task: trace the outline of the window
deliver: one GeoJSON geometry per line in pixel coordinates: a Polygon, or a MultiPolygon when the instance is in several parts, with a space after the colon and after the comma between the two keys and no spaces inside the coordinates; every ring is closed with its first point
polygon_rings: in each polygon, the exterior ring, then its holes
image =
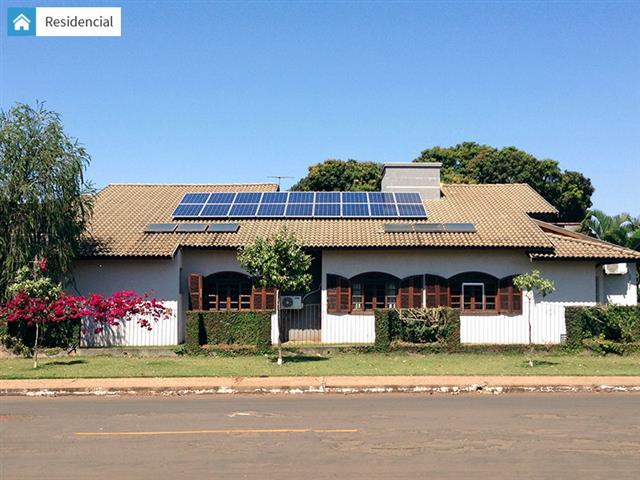
{"type": "Polygon", "coordinates": [[[275,310],[275,290],[253,287],[251,280],[248,276],[237,272],[222,272],[203,277],[199,274],[189,274],[190,308],[199,310],[236,311],[267,310],[275,310]]]}
{"type": "Polygon", "coordinates": [[[498,298],[498,279],[488,274],[480,272],[466,272],[454,276],[449,279],[450,301],[450,306],[454,308],[458,308],[464,311],[490,311],[495,312],[498,298]]]}
{"type": "Polygon", "coordinates": [[[404,279],[400,282],[400,286],[397,297],[397,308],[418,308],[422,307],[423,301],[423,275],[415,275],[404,279]]]}
{"type": "Polygon", "coordinates": [[[331,313],[347,313],[350,311],[351,301],[351,291],[349,279],[335,275],[327,275],[327,310],[331,313]]]}
{"type": "Polygon", "coordinates": [[[427,308],[431,308],[443,306],[450,306],[450,301],[449,284],[448,280],[442,277],[433,275],[425,275],[425,305],[427,308]]]}
{"type": "Polygon", "coordinates": [[[397,304],[398,279],[388,274],[373,272],[359,275],[351,279],[351,287],[352,291],[351,300],[351,310],[369,312],[381,308],[395,308],[397,304]]]}

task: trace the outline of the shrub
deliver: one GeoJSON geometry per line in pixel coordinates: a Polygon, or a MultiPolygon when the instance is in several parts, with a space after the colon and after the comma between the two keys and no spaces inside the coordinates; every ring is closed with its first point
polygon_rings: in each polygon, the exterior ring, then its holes
{"type": "MultiPolygon", "coordinates": [[[[46,348],[61,348],[66,349],[77,348],[80,342],[81,322],[79,319],[75,319],[62,322],[50,323],[40,326],[40,332],[39,345],[46,348]]],[[[35,336],[35,325],[29,325],[24,321],[9,323],[8,329],[8,333],[21,343],[31,348],[34,346],[35,336]]]]}
{"type": "Polygon", "coordinates": [[[578,349],[584,346],[583,340],[602,336],[603,339],[616,342],[629,343],[640,342],[640,306],[601,305],[593,307],[566,307],[565,316],[567,335],[567,347],[578,349]]]}
{"type": "Polygon", "coordinates": [[[598,335],[600,336],[589,339],[584,339],[582,343],[587,348],[591,350],[596,353],[603,355],[610,353],[621,355],[625,352],[625,345],[626,344],[611,340],[607,340],[603,335],[598,335]]]}
{"type": "Polygon", "coordinates": [[[376,330],[375,347],[381,351],[388,351],[391,347],[391,343],[399,342],[417,344],[436,344],[448,351],[452,351],[460,348],[460,319],[459,310],[443,307],[435,308],[401,309],[384,309],[375,311],[375,326],[376,330]]]}
{"type": "Polygon", "coordinates": [[[187,315],[186,328],[186,337],[185,341],[188,348],[195,348],[205,345],[229,345],[254,346],[258,352],[268,349],[271,344],[271,312],[248,312],[188,311],[187,315]]]}

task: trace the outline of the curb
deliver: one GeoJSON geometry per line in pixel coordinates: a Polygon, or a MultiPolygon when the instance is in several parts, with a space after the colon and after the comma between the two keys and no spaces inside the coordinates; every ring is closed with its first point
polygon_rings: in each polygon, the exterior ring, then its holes
{"type": "Polygon", "coordinates": [[[442,394],[478,393],[483,394],[524,393],[609,393],[613,392],[640,393],[640,377],[484,377],[476,376],[442,377],[427,376],[421,377],[344,377],[334,376],[330,377],[250,377],[228,378],[124,378],[82,379],[18,380],[0,380],[0,396],[24,396],[39,397],[62,396],[101,396],[136,395],[157,396],[219,394],[360,394],[383,393],[442,394]]]}

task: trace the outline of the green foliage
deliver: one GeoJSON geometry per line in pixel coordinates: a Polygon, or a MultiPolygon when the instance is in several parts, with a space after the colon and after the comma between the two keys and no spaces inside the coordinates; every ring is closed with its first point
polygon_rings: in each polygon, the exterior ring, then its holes
{"type": "Polygon", "coordinates": [[[202,311],[187,311],[185,349],[196,349],[203,345],[222,345],[255,346],[258,351],[268,349],[271,343],[271,312],[202,311]]]}
{"type": "Polygon", "coordinates": [[[3,331],[0,335],[0,344],[5,348],[10,351],[15,355],[22,356],[26,358],[31,355],[31,349],[26,345],[19,339],[3,331]]]}
{"type": "Polygon", "coordinates": [[[7,285],[14,279],[18,269],[37,257],[46,257],[49,261],[49,270],[56,281],[69,280],[73,264],[79,250],[81,238],[90,216],[93,188],[83,179],[83,173],[90,160],[90,156],[80,144],[64,132],[60,116],[39,104],[34,108],[24,104],[17,104],[9,110],[0,112],[0,299],[5,298],[7,285]]]}
{"type": "Polygon", "coordinates": [[[454,351],[460,347],[460,314],[458,310],[445,307],[435,308],[399,309],[381,309],[375,311],[375,327],[376,333],[375,346],[378,351],[389,351],[390,347],[398,342],[416,344],[437,344],[447,351],[454,351]]]}
{"type": "Polygon", "coordinates": [[[447,183],[478,183],[482,184],[513,183],[527,183],[559,210],[559,219],[565,221],[581,221],[585,216],[587,209],[591,207],[591,196],[594,191],[591,181],[579,172],[561,171],[557,161],[548,159],[541,160],[530,154],[514,147],[497,148],[472,142],[465,142],[455,146],[446,148],[436,147],[424,150],[414,162],[442,162],[442,182],[447,183]]]}
{"type": "Polygon", "coordinates": [[[382,165],[374,162],[361,162],[351,159],[346,161],[340,160],[330,159],[321,163],[315,164],[309,167],[307,176],[303,178],[290,189],[300,191],[380,191],[382,165]]]}
{"type": "Polygon", "coordinates": [[[531,272],[514,277],[513,283],[516,288],[530,292],[534,292],[539,294],[543,297],[555,291],[555,286],[553,281],[542,277],[540,271],[534,268],[531,272]]]}
{"type": "Polygon", "coordinates": [[[238,261],[242,268],[247,271],[257,285],[267,288],[275,288],[282,292],[299,292],[306,291],[310,288],[312,277],[309,271],[312,261],[312,257],[304,252],[300,243],[292,233],[284,228],[269,238],[257,238],[254,243],[243,248],[238,251],[238,261]]]}
{"type": "Polygon", "coordinates": [[[583,347],[583,340],[595,338],[602,336],[605,340],[622,343],[640,343],[640,306],[599,305],[594,307],[566,307],[565,316],[567,336],[566,342],[568,347],[576,349],[583,347]]]}
{"type": "Polygon", "coordinates": [[[40,269],[40,261],[33,261],[31,267],[22,267],[16,272],[15,281],[7,287],[7,295],[11,297],[22,291],[31,297],[49,301],[56,299],[62,292],[62,288],[60,284],[54,282],[48,277],[42,275],[40,269]]]}
{"type": "Polygon", "coordinates": [[[600,355],[605,355],[610,353],[618,355],[623,355],[625,351],[625,344],[612,340],[606,339],[604,334],[599,335],[599,336],[588,339],[584,339],[582,342],[586,348],[600,355]]]}
{"type": "MultiPolygon", "coordinates": [[[[68,320],[68,321],[43,324],[39,325],[39,336],[38,343],[40,347],[51,348],[73,349],[78,347],[80,343],[81,333],[81,320],[68,320]]],[[[9,324],[9,334],[28,347],[33,348],[35,341],[35,326],[29,326],[23,320],[9,324]]]]}
{"type": "Polygon", "coordinates": [[[640,251],[640,217],[633,217],[627,213],[610,216],[600,210],[595,209],[589,211],[586,216],[581,225],[583,231],[601,240],[605,241],[635,250],[640,251]]]}

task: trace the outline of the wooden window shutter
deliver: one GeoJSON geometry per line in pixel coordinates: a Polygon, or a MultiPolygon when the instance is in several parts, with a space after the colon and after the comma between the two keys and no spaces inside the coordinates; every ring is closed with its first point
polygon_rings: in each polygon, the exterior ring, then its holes
{"type": "Polygon", "coordinates": [[[450,306],[450,289],[448,280],[442,277],[434,275],[425,275],[426,307],[430,308],[442,306],[450,306]]]}
{"type": "Polygon", "coordinates": [[[252,289],[252,310],[275,310],[275,289],[272,288],[254,287],[252,289]]]}
{"type": "Polygon", "coordinates": [[[190,310],[203,310],[203,278],[201,274],[194,273],[190,273],[188,277],[188,281],[190,304],[190,310]]]}
{"type": "Polygon", "coordinates": [[[499,282],[497,309],[502,313],[522,313],[522,292],[513,285],[513,276],[503,278],[499,282]]]}
{"type": "Polygon", "coordinates": [[[423,275],[416,275],[401,280],[398,295],[398,308],[418,308],[422,307],[423,275]]]}
{"type": "Polygon", "coordinates": [[[349,281],[342,277],[335,275],[327,275],[327,311],[330,313],[348,313],[351,309],[351,290],[349,281]]]}

